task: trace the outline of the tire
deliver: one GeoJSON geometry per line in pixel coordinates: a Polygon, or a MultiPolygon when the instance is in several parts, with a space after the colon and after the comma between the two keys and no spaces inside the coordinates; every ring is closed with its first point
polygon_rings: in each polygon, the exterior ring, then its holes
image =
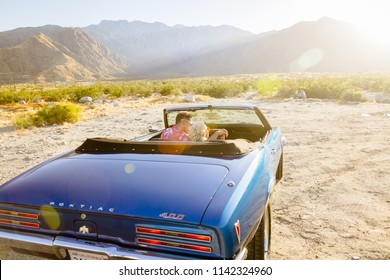
{"type": "Polygon", "coordinates": [[[271,243],[271,208],[269,203],[265,209],[264,215],[258,228],[253,238],[249,243],[247,247],[248,250],[247,259],[252,260],[265,260],[269,259],[270,255],[271,243]]]}
{"type": "Polygon", "coordinates": [[[282,152],[280,159],[278,167],[276,172],[276,176],[275,176],[278,183],[282,178],[283,176],[283,154],[282,152]]]}

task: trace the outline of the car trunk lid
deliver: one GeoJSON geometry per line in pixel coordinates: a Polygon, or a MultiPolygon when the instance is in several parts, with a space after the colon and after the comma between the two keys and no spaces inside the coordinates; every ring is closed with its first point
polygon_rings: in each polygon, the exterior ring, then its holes
{"type": "Polygon", "coordinates": [[[228,173],[228,169],[224,166],[213,164],[200,164],[192,162],[165,161],[116,159],[82,158],[69,157],[55,160],[9,182],[0,191],[0,198],[2,202],[32,205],[40,207],[46,205],[57,209],[59,208],[89,212],[110,213],[145,219],[166,219],[199,224],[206,209],[215,193],[228,173]]]}

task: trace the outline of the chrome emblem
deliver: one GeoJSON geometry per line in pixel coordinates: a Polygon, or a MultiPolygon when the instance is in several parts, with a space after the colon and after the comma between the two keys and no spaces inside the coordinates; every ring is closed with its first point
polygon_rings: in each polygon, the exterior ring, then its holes
{"type": "Polygon", "coordinates": [[[50,206],[57,207],[73,209],[78,210],[90,210],[97,211],[108,212],[113,213],[115,209],[111,207],[112,208],[107,208],[102,206],[82,204],[68,203],[61,202],[57,202],[51,201],[49,204],[50,206]]]}
{"type": "Polygon", "coordinates": [[[79,232],[85,234],[89,234],[89,228],[84,225],[83,226],[79,228],[79,232]]]}
{"type": "Polygon", "coordinates": [[[166,219],[183,220],[185,217],[185,215],[183,214],[170,213],[164,212],[166,213],[162,213],[158,216],[165,219],[166,219]]]}

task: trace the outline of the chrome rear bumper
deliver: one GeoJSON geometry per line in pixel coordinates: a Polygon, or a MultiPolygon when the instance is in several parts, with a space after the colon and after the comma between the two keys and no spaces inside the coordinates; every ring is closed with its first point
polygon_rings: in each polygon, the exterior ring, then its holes
{"type": "MultiPolygon", "coordinates": [[[[150,260],[194,259],[188,257],[149,251],[133,249],[131,248],[124,248],[114,244],[72,238],[60,236],[56,237],[42,235],[31,233],[22,233],[24,234],[9,230],[1,229],[0,234],[0,239],[9,240],[9,246],[25,250],[55,255],[56,257],[61,259],[66,257],[66,250],[75,250],[99,254],[107,256],[110,259],[150,260]]],[[[246,258],[247,250],[243,249],[236,257],[235,260],[241,260],[246,258]]]]}

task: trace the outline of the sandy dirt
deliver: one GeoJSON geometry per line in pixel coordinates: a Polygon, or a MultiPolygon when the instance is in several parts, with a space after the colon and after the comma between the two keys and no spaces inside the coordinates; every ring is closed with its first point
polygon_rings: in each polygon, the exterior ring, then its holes
{"type": "MultiPolygon", "coordinates": [[[[272,258],[305,260],[318,259],[390,259],[390,104],[364,103],[342,104],[332,101],[304,100],[289,100],[279,101],[257,100],[248,95],[238,99],[209,100],[213,103],[232,103],[255,104],[260,107],[273,126],[280,126],[287,140],[284,152],[284,178],[277,186],[272,198],[272,258]]],[[[162,128],[162,108],[181,102],[180,98],[175,100],[155,99],[123,99],[110,103],[94,105],[94,109],[85,108],[85,120],[73,125],[55,126],[20,131],[12,128],[7,120],[8,109],[0,108],[0,115],[4,118],[0,124],[0,184],[4,183],[18,174],[39,163],[60,153],[65,152],[78,146],[88,137],[112,137],[131,138],[146,134],[149,127],[162,128]]],[[[9,248],[6,241],[0,241],[0,259],[33,259],[38,258],[14,252],[9,248]]]]}

